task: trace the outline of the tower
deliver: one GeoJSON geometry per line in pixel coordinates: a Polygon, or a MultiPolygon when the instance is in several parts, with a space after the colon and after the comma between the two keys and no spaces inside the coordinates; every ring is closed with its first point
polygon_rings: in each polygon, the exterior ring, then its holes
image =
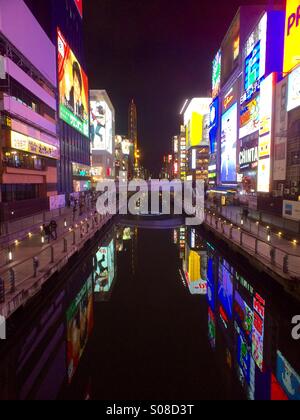
{"type": "Polygon", "coordinates": [[[138,146],[138,142],[137,123],[137,110],[136,105],[134,101],[134,99],[132,99],[132,100],[129,107],[129,116],[128,125],[129,131],[128,135],[129,139],[133,142],[134,146],[134,159],[135,175],[138,176],[139,168],[139,158],[140,158],[138,146]]]}

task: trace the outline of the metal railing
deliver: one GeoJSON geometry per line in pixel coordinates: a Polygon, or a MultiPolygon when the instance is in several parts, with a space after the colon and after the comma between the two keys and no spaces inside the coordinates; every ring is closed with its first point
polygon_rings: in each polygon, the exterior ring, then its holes
{"type": "Polygon", "coordinates": [[[21,262],[13,264],[8,268],[0,269],[0,309],[2,304],[6,305],[4,316],[8,316],[22,304],[38,291],[46,280],[50,278],[52,274],[64,266],[72,255],[83,247],[88,239],[92,238],[111,218],[112,216],[108,214],[104,216],[97,214],[90,213],[90,216],[71,227],[55,241],[44,246],[42,250],[32,257],[28,258],[21,262]]]}
{"type": "MultiPolygon", "coordinates": [[[[262,238],[258,226],[255,225],[256,233],[245,229],[245,224],[241,226],[241,220],[236,220],[235,225],[229,221],[224,220],[223,218],[215,213],[206,211],[205,220],[208,225],[215,230],[223,235],[232,242],[247,251],[270,268],[275,268],[285,274],[288,275],[296,280],[300,280],[300,256],[292,252],[292,245],[291,247],[291,251],[285,250],[281,247],[273,244],[271,235],[269,241],[262,238]]],[[[264,237],[266,237],[266,230],[264,230],[264,237]]]]}

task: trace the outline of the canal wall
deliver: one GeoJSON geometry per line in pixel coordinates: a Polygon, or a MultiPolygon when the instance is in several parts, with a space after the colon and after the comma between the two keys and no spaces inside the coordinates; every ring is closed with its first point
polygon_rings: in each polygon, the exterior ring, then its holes
{"type": "Polygon", "coordinates": [[[205,217],[203,228],[212,234],[218,239],[224,241],[231,250],[242,255],[253,265],[259,270],[264,272],[274,279],[289,292],[300,299],[300,256],[293,251],[290,247],[277,246],[273,243],[258,237],[253,233],[244,230],[239,226],[233,224],[229,221],[217,215],[207,211],[205,217]]]}
{"type": "Polygon", "coordinates": [[[55,274],[60,272],[68,263],[73,256],[81,251],[90,240],[93,239],[114,217],[108,214],[104,216],[97,214],[89,214],[91,215],[71,228],[56,241],[46,246],[38,253],[34,256],[14,265],[5,271],[1,271],[1,280],[4,286],[2,294],[0,297],[0,314],[7,319],[36,295],[37,295],[50,278],[55,274]]]}

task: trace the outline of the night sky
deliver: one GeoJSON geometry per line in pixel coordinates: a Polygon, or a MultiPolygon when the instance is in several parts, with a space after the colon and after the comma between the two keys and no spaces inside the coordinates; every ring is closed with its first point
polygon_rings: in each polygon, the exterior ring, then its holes
{"type": "Polygon", "coordinates": [[[86,54],[91,89],[106,89],[116,110],[116,134],[127,134],[128,107],[131,97],[135,99],[138,110],[138,126],[139,140],[143,155],[143,165],[157,174],[161,167],[163,154],[171,152],[171,136],[178,134],[180,121],[179,112],[186,98],[190,97],[210,95],[211,83],[211,63],[237,10],[240,5],[268,3],[268,0],[139,0],[84,0],[84,11],[86,54]]]}

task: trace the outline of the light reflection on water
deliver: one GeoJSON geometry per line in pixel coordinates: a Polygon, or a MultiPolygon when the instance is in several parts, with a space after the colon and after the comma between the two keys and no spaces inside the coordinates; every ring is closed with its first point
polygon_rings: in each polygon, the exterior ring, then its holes
{"type": "Polygon", "coordinates": [[[291,338],[291,320],[298,305],[284,292],[270,289],[263,276],[237,259],[221,253],[215,244],[203,238],[197,229],[184,227],[162,231],[141,229],[125,226],[115,226],[82,258],[73,262],[74,271],[57,279],[57,287],[41,296],[41,305],[21,328],[11,327],[15,338],[1,346],[0,385],[0,398],[5,399],[54,399],[58,398],[87,399],[110,399],[132,397],[152,397],[192,399],[237,399],[245,397],[249,399],[300,399],[300,376],[299,343],[291,338]],[[147,393],[142,395],[143,383],[147,383],[147,393]],[[205,394],[196,390],[205,389],[205,394]]]}

